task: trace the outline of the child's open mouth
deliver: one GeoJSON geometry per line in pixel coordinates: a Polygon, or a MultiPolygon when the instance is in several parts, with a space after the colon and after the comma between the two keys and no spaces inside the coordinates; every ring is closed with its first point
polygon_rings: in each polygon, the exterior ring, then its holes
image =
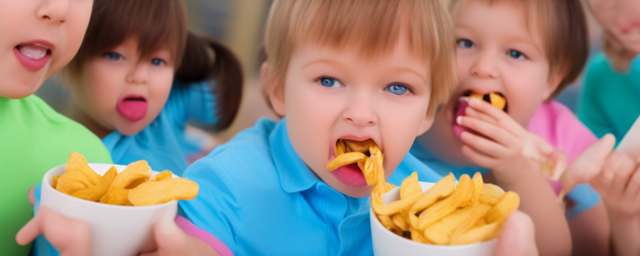
{"type": "Polygon", "coordinates": [[[23,66],[29,71],[34,72],[39,70],[43,68],[48,62],[51,56],[51,51],[53,47],[51,43],[44,41],[37,40],[35,41],[29,42],[18,45],[14,47],[14,53],[16,57],[23,66]]]}
{"type": "Polygon", "coordinates": [[[118,102],[116,107],[119,114],[124,118],[132,122],[135,122],[143,119],[146,114],[148,108],[148,104],[147,100],[143,96],[135,95],[127,95],[121,98],[120,98],[118,102]]]}
{"type": "Polygon", "coordinates": [[[339,181],[351,187],[357,187],[374,186],[377,176],[384,171],[373,168],[373,161],[380,161],[381,166],[382,154],[375,142],[371,139],[363,141],[355,141],[343,139],[339,139],[336,143],[335,148],[335,158],[328,163],[327,168],[339,181]]]}
{"type": "Polygon", "coordinates": [[[464,116],[466,112],[466,108],[469,106],[468,101],[471,98],[477,98],[487,102],[500,109],[506,112],[508,107],[506,101],[506,99],[503,94],[498,92],[494,92],[487,94],[482,95],[471,91],[467,91],[459,98],[457,103],[454,108],[453,129],[456,136],[460,137],[461,133],[465,131],[472,132],[471,130],[465,127],[458,125],[456,119],[461,116],[464,116]]]}

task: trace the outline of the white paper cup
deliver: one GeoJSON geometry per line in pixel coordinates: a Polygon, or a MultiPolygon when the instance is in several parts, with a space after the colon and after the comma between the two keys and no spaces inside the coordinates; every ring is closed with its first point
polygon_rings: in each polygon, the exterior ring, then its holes
{"type": "MultiPolygon", "coordinates": [[[[446,246],[436,245],[430,245],[416,242],[397,235],[386,229],[380,222],[374,213],[370,208],[370,218],[372,234],[373,251],[376,256],[389,256],[404,255],[402,256],[417,255],[427,256],[436,255],[465,256],[491,256],[495,255],[497,239],[465,245],[450,245],[446,246]]],[[[383,202],[386,204],[399,199],[399,186],[383,195],[383,202]]],[[[423,192],[432,187],[434,183],[419,182],[423,192]]]]}
{"type": "MultiPolygon", "coordinates": [[[[41,187],[41,205],[45,205],[61,215],[83,221],[87,224],[90,230],[91,255],[98,256],[109,256],[120,255],[124,256],[137,255],[143,246],[151,242],[153,238],[151,227],[167,214],[171,214],[174,218],[177,213],[177,201],[175,200],[162,204],[149,206],[124,206],[104,204],[73,197],[53,189],[51,183],[53,175],[63,175],[65,165],[60,165],[47,172],[44,176],[41,187]]],[[[96,173],[103,175],[111,166],[115,166],[121,173],[127,166],[108,164],[89,164],[96,173]]]]}

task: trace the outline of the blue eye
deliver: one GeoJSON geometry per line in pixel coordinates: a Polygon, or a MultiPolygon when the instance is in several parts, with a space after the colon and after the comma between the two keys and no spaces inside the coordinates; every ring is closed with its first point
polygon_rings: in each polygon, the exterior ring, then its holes
{"type": "Polygon", "coordinates": [[[159,66],[167,63],[164,60],[160,59],[155,58],[157,59],[152,59],[151,62],[152,65],[159,66]]]}
{"type": "Polygon", "coordinates": [[[394,84],[390,85],[383,90],[388,91],[396,95],[404,95],[407,91],[411,91],[410,90],[407,86],[400,84],[394,84]]]}
{"type": "Polygon", "coordinates": [[[318,80],[322,86],[332,88],[337,88],[342,87],[342,84],[340,82],[333,78],[329,77],[322,77],[318,79],[318,80]]]}
{"type": "Polygon", "coordinates": [[[123,57],[123,56],[117,53],[111,52],[109,52],[104,55],[107,59],[116,61],[124,58],[123,57]]]}
{"type": "Polygon", "coordinates": [[[475,45],[474,44],[472,41],[465,39],[461,39],[457,41],[457,45],[460,47],[467,48],[471,48],[475,45]]]}
{"type": "Polygon", "coordinates": [[[508,53],[509,56],[515,59],[520,59],[525,58],[525,55],[522,53],[518,51],[514,50],[509,50],[508,53]]]}

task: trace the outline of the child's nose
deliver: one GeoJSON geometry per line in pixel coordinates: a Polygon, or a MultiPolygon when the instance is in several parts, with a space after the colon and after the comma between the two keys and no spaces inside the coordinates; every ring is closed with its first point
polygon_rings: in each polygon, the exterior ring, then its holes
{"type": "Polygon", "coordinates": [[[494,79],[498,77],[498,73],[495,64],[494,58],[491,54],[487,53],[480,53],[477,57],[471,67],[470,70],[471,75],[480,78],[487,78],[494,79]]]}
{"type": "Polygon", "coordinates": [[[129,73],[126,77],[126,81],[129,83],[134,84],[143,84],[147,83],[149,76],[147,68],[147,66],[142,63],[140,63],[135,66],[129,73]]]}
{"type": "Polygon", "coordinates": [[[41,3],[36,12],[37,17],[42,20],[47,22],[58,23],[62,23],[66,22],[69,13],[70,7],[70,0],[45,0],[41,2],[41,3]]]}
{"type": "Polygon", "coordinates": [[[377,124],[377,118],[375,113],[373,109],[374,106],[370,100],[364,98],[366,97],[355,97],[351,99],[347,108],[343,114],[343,119],[347,122],[361,127],[372,126],[377,124]]]}

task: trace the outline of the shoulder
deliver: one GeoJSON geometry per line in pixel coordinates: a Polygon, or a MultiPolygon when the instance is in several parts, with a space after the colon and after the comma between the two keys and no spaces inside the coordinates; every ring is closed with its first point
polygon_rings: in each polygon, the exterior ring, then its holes
{"type": "Polygon", "coordinates": [[[595,135],[565,106],[555,101],[551,101],[542,104],[531,119],[528,127],[529,131],[543,138],[554,147],[565,152],[570,162],[586,148],[597,141],[595,135]]]}
{"type": "Polygon", "coordinates": [[[200,177],[221,176],[226,176],[227,182],[238,183],[243,183],[242,185],[248,185],[246,182],[252,183],[261,179],[276,175],[275,172],[265,171],[269,169],[275,169],[271,154],[269,142],[269,136],[276,122],[264,118],[257,121],[253,127],[246,129],[239,133],[227,143],[218,146],[208,155],[200,159],[187,168],[185,172],[185,176],[196,176],[200,177]]]}

